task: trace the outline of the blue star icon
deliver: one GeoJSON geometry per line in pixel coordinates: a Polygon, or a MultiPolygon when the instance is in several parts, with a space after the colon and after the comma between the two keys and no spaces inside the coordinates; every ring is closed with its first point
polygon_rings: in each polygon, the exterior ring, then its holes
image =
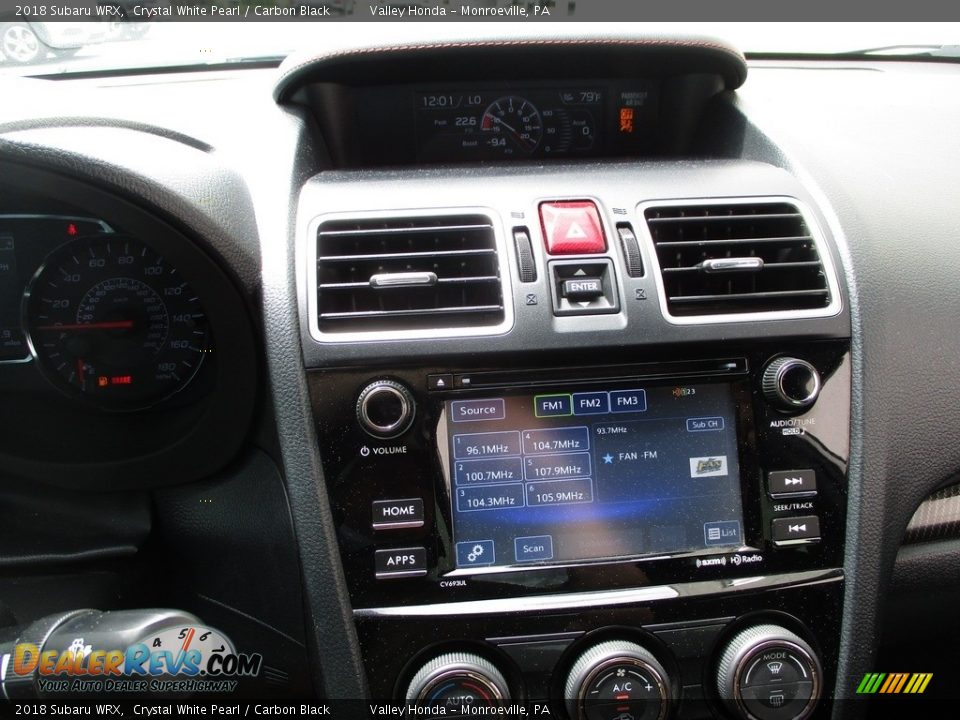
{"type": "Polygon", "coordinates": [[[612,455],[608,453],[608,454],[604,455],[602,459],[603,459],[605,464],[613,464],[614,459],[612,455]]]}

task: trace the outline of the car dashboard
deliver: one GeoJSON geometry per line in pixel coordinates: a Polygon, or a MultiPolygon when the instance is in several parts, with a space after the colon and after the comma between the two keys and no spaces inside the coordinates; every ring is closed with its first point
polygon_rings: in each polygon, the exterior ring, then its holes
{"type": "MultiPolygon", "coordinates": [[[[5,501],[0,602],[11,643],[46,616],[85,607],[111,614],[169,606],[195,618],[262,656],[263,666],[237,690],[244,697],[361,699],[443,708],[543,701],[567,719],[856,716],[870,706],[850,700],[887,651],[910,641],[883,622],[922,614],[947,625],[958,550],[956,415],[955,250],[948,240],[957,215],[956,65],[901,61],[748,60],[721,40],[591,35],[570,29],[557,38],[371,45],[289,57],[278,68],[4,81],[24,102],[0,110],[0,486],[5,501]]],[[[57,697],[3,665],[6,698],[57,697]]]]}

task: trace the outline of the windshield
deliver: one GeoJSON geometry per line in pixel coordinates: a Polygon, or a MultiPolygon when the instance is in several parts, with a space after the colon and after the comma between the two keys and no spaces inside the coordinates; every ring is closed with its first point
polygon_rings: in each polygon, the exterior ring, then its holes
{"type": "MultiPolygon", "coordinates": [[[[317,51],[370,42],[386,43],[502,36],[548,36],[588,26],[591,33],[599,35],[637,33],[709,35],[724,38],[747,53],[760,55],[855,54],[867,51],[880,57],[936,55],[944,45],[955,58],[960,40],[960,23],[676,23],[468,22],[411,22],[401,18],[380,22],[365,21],[374,8],[387,5],[356,4],[347,0],[309,0],[314,6],[339,9],[340,22],[299,20],[212,22],[141,21],[135,17],[122,21],[53,22],[48,16],[10,17],[7,12],[0,23],[0,73],[38,75],[178,66],[198,66],[279,60],[293,52],[307,50],[317,51]]],[[[175,8],[165,0],[154,0],[139,4],[175,8]]],[[[292,0],[277,0],[274,5],[292,5],[292,0]]]]}

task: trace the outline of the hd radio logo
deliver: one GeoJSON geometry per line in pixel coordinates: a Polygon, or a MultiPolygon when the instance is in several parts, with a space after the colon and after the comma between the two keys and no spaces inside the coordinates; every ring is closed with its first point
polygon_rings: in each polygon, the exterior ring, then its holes
{"type": "Polygon", "coordinates": [[[17,644],[11,654],[3,657],[3,664],[8,675],[33,678],[40,693],[145,693],[172,694],[206,692],[226,693],[235,691],[240,678],[258,676],[262,663],[262,655],[238,653],[229,639],[217,630],[202,626],[178,626],[154,632],[125,648],[97,647],[78,637],[58,648],[25,643],[17,644]]]}
{"type": "Polygon", "coordinates": [[[869,673],[864,676],[856,691],[857,694],[923,694],[933,677],[933,673],[869,673]]]}

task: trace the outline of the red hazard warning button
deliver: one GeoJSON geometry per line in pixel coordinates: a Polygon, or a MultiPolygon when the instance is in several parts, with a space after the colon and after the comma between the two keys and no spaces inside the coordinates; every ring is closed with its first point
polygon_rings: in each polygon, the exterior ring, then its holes
{"type": "Polygon", "coordinates": [[[540,204],[540,217],[547,250],[551,255],[591,254],[601,253],[606,250],[605,237],[597,208],[592,201],[568,201],[564,202],[546,202],[540,204]]]}

